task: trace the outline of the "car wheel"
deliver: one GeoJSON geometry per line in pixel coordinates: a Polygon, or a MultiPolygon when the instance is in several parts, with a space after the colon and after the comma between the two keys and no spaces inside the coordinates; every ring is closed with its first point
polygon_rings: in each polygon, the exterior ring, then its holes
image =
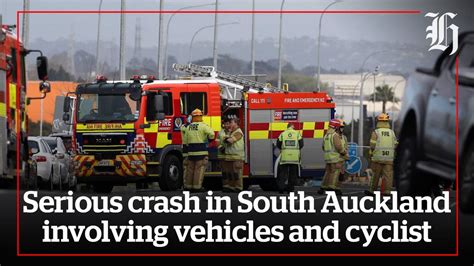
{"type": "Polygon", "coordinates": [[[93,191],[96,193],[102,193],[107,194],[112,192],[114,186],[113,185],[101,184],[95,184],[97,185],[93,185],[93,191]]]}
{"type": "Polygon", "coordinates": [[[410,195],[408,196],[423,195],[431,195],[433,186],[433,179],[432,177],[422,173],[416,169],[417,155],[416,136],[408,136],[401,139],[400,143],[397,148],[397,155],[394,162],[394,171],[397,190],[401,196],[410,195]]]}
{"type": "Polygon", "coordinates": [[[465,154],[467,155],[463,158],[460,180],[460,207],[463,212],[470,213],[474,213],[474,143],[471,143],[468,148],[465,154]]]}
{"type": "Polygon", "coordinates": [[[176,190],[182,187],[183,183],[183,169],[181,160],[177,156],[173,155],[169,155],[165,157],[161,174],[158,180],[159,182],[160,189],[164,191],[171,191],[176,190]]]}

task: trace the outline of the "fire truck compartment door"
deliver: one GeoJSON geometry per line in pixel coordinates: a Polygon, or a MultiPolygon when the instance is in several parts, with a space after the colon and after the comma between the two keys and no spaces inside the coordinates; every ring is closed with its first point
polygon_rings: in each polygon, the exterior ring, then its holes
{"type": "MultiPolygon", "coordinates": [[[[314,129],[313,138],[304,138],[304,146],[301,152],[302,159],[301,164],[303,170],[318,169],[324,169],[325,167],[324,154],[322,150],[322,145],[324,133],[328,124],[327,122],[331,120],[331,109],[299,109],[299,122],[307,125],[313,123],[318,123],[322,125],[324,121],[325,123],[324,129],[314,129]]],[[[302,130],[311,130],[307,127],[302,130]]]]}
{"type": "MultiPolygon", "coordinates": [[[[274,170],[273,163],[273,147],[272,139],[269,138],[270,134],[269,130],[258,130],[256,131],[250,130],[249,133],[250,171],[251,175],[260,176],[273,175],[274,170]]],[[[268,123],[268,124],[272,122],[272,114],[271,110],[250,110],[250,123],[268,123]]]]}
{"type": "Polygon", "coordinates": [[[0,144],[0,175],[7,174],[7,124],[6,126],[7,121],[6,98],[6,72],[0,69],[0,144]]]}

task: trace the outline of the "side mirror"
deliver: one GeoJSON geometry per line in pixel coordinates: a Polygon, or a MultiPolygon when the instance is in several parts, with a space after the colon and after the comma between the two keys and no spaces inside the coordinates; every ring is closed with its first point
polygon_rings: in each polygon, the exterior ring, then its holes
{"type": "Polygon", "coordinates": [[[64,113],[62,117],[62,118],[65,123],[69,123],[70,121],[70,117],[69,113],[64,113]]]}
{"type": "Polygon", "coordinates": [[[63,153],[57,153],[57,151],[55,155],[56,157],[56,158],[60,159],[64,159],[65,158],[65,154],[63,153]]]}
{"type": "Polygon", "coordinates": [[[39,84],[39,89],[41,93],[49,93],[51,91],[51,87],[49,82],[43,81],[39,84]]]}
{"type": "Polygon", "coordinates": [[[66,97],[64,98],[63,107],[63,111],[64,113],[68,113],[70,109],[70,105],[71,99],[70,97],[66,97]]]}
{"type": "Polygon", "coordinates": [[[48,60],[46,56],[38,56],[36,62],[37,70],[38,74],[38,78],[43,81],[47,80],[48,72],[47,70],[48,66],[48,60]]]}
{"type": "Polygon", "coordinates": [[[470,86],[474,86],[474,68],[459,68],[459,83],[462,84],[470,86]]]}
{"type": "Polygon", "coordinates": [[[137,85],[133,85],[130,90],[130,96],[129,96],[133,101],[137,101],[140,100],[142,91],[141,86],[140,84],[135,84],[137,85]]]}
{"type": "Polygon", "coordinates": [[[31,154],[35,154],[39,152],[38,148],[31,148],[30,151],[31,154]]]}

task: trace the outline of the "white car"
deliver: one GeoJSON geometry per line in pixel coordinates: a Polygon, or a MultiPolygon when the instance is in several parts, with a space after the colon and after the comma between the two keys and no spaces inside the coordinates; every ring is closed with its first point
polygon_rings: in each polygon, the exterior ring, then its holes
{"type": "Polygon", "coordinates": [[[52,153],[56,158],[59,164],[59,171],[61,179],[60,189],[65,188],[74,190],[77,184],[77,182],[73,173],[73,163],[72,158],[68,152],[63,141],[61,137],[41,137],[41,139],[45,141],[51,149],[52,153]]]}
{"type": "Polygon", "coordinates": [[[32,157],[36,162],[37,166],[38,183],[51,190],[53,190],[53,186],[59,184],[60,176],[60,170],[59,166],[58,159],[53,155],[51,150],[47,143],[39,137],[28,137],[28,145],[30,153],[32,157]]]}

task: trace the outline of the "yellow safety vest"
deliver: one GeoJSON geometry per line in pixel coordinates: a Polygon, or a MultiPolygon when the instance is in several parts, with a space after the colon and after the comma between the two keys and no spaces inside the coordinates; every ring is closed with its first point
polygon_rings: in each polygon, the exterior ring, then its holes
{"type": "Polygon", "coordinates": [[[379,128],[375,130],[377,137],[375,148],[372,157],[372,161],[394,161],[395,146],[396,140],[395,134],[392,129],[386,128],[379,128]]]}
{"type": "Polygon", "coordinates": [[[218,159],[222,160],[225,159],[225,153],[224,153],[221,151],[222,147],[225,147],[224,143],[224,139],[226,136],[226,131],[223,129],[221,129],[217,136],[216,140],[218,148],[217,155],[218,159]]]}
{"type": "Polygon", "coordinates": [[[210,141],[214,139],[215,135],[214,131],[206,124],[202,122],[194,122],[187,126],[186,135],[186,140],[188,147],[188,156],[197,156],[208,155],[207,144],[210,141]]]}
{"type": "Polygon", "coordinates": [[[334,135],[338,133],[335,132],[329,132],[324,136],[323,141],[324,159],[326,163],[336,163],[340,161],[340,155],[337,151],[334,144],[333,139],[334,135]]]}
{"type": "Polygon", "coordinates": [[[183,157],[187,157],[188,155],[188,149],[186,133],[187,133],[187,125],[182,125],[180,128],[182,140],[182,151],[183,157]]]}
{"type": "Polygon", "coordinates": [[[230,137],[232,137],[239,132],[242,136],[239,140],[231,144],[226,144],[225,147],[225,159],[231,161],[240,160],[244,160],[245,153],[244,152],[244,139],[242,130],[239,128],[232,132],[231,131],[230,137]]]}
{"type": "MultiPolygon", "coordinates": [[[[345,135],[341,135],[341,144],[344,150],[347,151],[348,149],[348,144],[347,139],[345,135]]],[[[340,161],[343,162],[345,161],[345,159],[343,155],[340,155],[340,161]]]]}
{"type": "Polygon", "coordinates": [[[299,142],[302,138],[299,132],[293,129],[288,129],[281,133],[278,139],[282,144],[281,149],[281,153],[280,164],[300,164],[300,151],[299,142]]]}

